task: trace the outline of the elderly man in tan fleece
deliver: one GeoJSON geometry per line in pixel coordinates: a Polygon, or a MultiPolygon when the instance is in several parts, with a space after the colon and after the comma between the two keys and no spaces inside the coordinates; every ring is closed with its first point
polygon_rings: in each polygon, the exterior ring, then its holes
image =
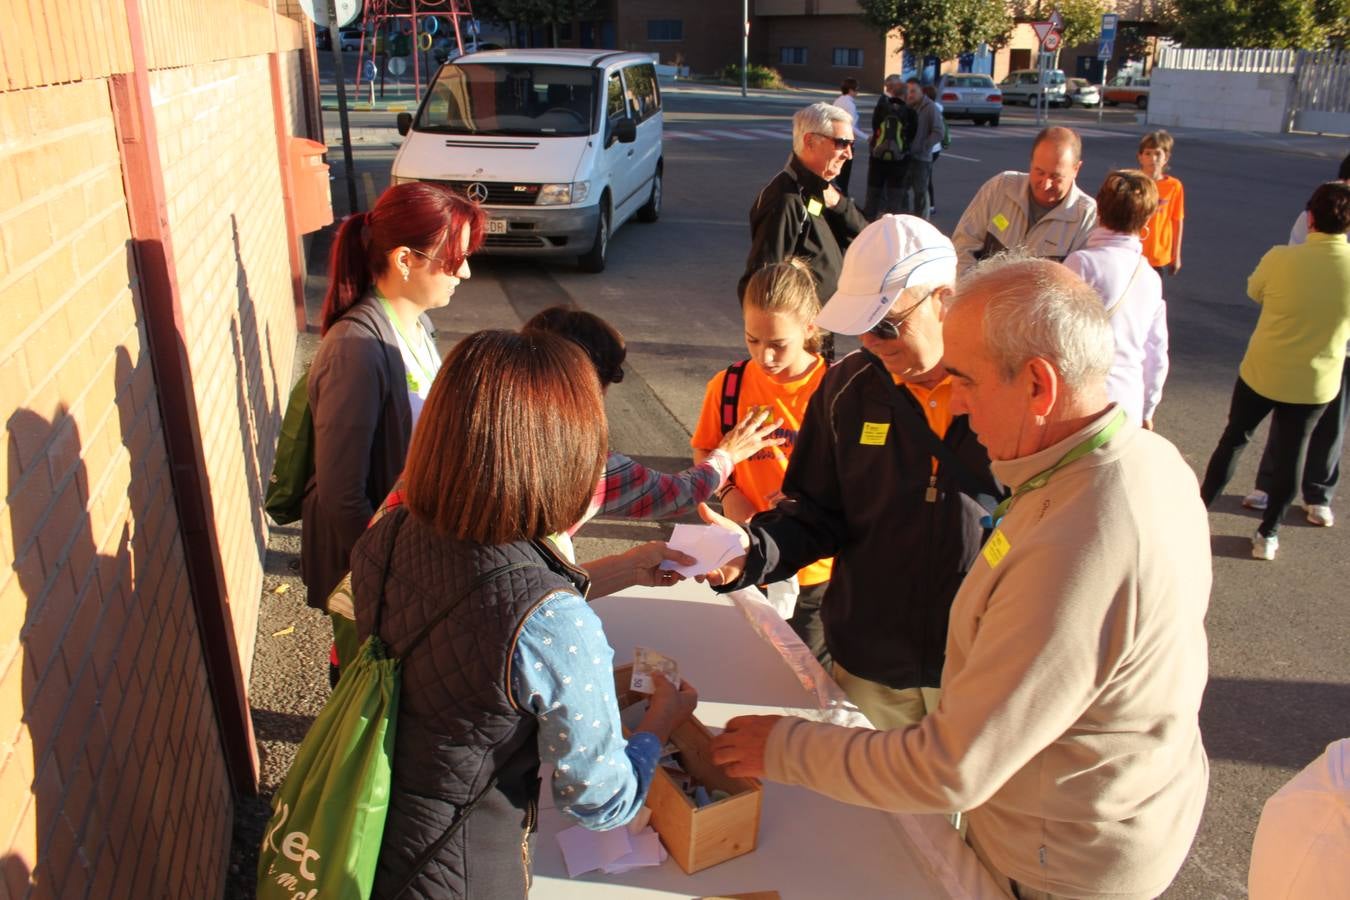
{"type": "Polygon", "coordinates": [[[1140,427],[1106,399],[1105,378],[1113,357],[1112,333],[1099,298],[1076,276],[1054,262],[1004,256],[983,262],[962,281],[944,322],[944,365],[954,378],[953,411],[966,412],[993,462],[993,474],[1015,491],[995,513],[996,527],[952,605],[939,708],[915,726],[889,731],[853,729],[779,717],[738,717],[714,743],[714,759],[729,772],[805,786],[847,802],[907,812],[968,812],[968,839],[987,866],[1015,896],[1145,900],[1162,894],[1180,869],[1198,827],[1207,791],[1208,765],[1198,726],[1198,711],[1207,678],[1207,646],[1203,623],[1211,585],[1209,529],[1194,474],[1171,443],[1140,427]]]}

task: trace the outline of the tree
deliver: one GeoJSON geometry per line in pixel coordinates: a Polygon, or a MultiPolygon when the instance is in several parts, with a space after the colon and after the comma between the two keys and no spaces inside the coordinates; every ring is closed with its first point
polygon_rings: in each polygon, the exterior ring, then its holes
{"type": "Polygon", "coordinates": [[[897,28],[902,32],[906,49],[920,59],[927,56],[947,59],[973,49],[982,41],[996,47],[1005,43],[1012,27],[1012,20],[1004,4],[990,0],[859,0],[865,21],[885,36],[897,28]]]}
{"type": "Polygon", "coordinates": [[[1053,5],[1063,18],[1062,45],[1066,47],[1072,47],[1097,40],[1100,33],[1102,15],[1109,10],[1106,0],[1057,0],[1053,5]]]}
{"type": "Polygon", "coordinates": [[[1177,26],[1173,35],[1183,46],[1217,48],[1320,49],[1332,43],[1343,43],[1347,35],[1346,21],[1350,6],[1345,0],[1177,0],[1177,26]]]}
{"type": "Polygon", "coordinates": [[[474,12],[482,18],[516,27],[549,26],[552,46],[558,45],[558,26],[580,20],[588,20],[603,17],[604,0],[478,0],[474,4],[474,12]]]}

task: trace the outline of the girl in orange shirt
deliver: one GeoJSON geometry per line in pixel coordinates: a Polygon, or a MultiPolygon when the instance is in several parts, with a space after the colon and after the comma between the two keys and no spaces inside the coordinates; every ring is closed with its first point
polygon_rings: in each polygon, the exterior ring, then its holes
{"type": "MultiPolygon", "coordinates": [[[[820,310],[815,285],[808,268],[798,259],[765,266],[749,279],[742,304],[746,345],[751,357],[731,366],[708,381],[699,423],[691,441],[695,463],[700,462],[717,447],[724,434],[754,407],[769,407],[769,420],[778,419],[782,424],[772,437],[784,439],[781,446],[768,447],[736,465],[732,476],[719,493],[725,516],[742,523],[777,503],[790,456],[809,401],[829,368],[819,352],[821,336],[813,321],[820,310]]],[[[821,560],[802,569],[796,576],[799,591],[789,623],[822,663],[829,661],[818,609],[830,576],[832,560],[821,560]]]]}
{"type": "Polygon", "coordinates": [[[1181,269],[1181,250],[1184,219],[1184,190],[1180,180],[1165,172],[1171,158],[1174,141],[1168,132],[1159,129],[1141,138],[1137,155],[1140,168],[1155,181],[1159,199],[1157,209],[1141,234],[1145,256],[1160,275],[1176,275],[1181,269]]]}

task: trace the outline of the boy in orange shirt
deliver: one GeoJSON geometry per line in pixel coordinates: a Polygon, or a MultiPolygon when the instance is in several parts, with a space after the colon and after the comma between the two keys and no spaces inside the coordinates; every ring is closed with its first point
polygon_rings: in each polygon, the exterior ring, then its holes
{"type": "MultiPolygon", "coordinates": [[[[768,447],[736,465],[732,476],[718,494],[725,516],[740,523],[773,506],[779,497],[788,462],[810,398],[829,368],[820,354],[820,334],[813,323],[820,304],[809,268],[796,259],[765,266],[749,279],[742,302],[746,343],[751,357],[735,364],[709,380],[699,422],[691,441],[696,464],[708,456],[749,409],[769,407],[768,420],[781,419],[781,427],[771,436],[783,439],[783,445],[768,447]]],[[[820,603],[830,578],[832,559],[811,563],[796,574],[799,590],[789,624],[824,665],[829,663],[820,616],[820,603]]]]}
{"type": "Polygon", "coordinates": [[[1147,224],[1142,235],[1144,254],[1159,275],[1176,274],[1181,270],[1181,252],[1184,218],[1184,190],[1181,182],[1173,176],[1166,174],[1166,168],[1171,158],[1174,141],[1169,132],[1158,130],[1141,137],[1137,156],[1140,168],[1155,181],[1159,199],[1157,209],[1147,224]]]}

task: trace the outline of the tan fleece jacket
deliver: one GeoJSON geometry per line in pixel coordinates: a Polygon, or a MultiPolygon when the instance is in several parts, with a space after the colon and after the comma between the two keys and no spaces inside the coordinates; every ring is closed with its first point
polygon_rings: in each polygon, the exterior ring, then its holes
{"type": "MultiPolygon", "coordinates": [[[[1198,727],[1198,711],[1207,678],[1207,645],[1203,622],[1212,581],[1208,524],[1194,474],[1169,442],[1128,422],[1103,447],[1057,472],[1047,486],[1017,499],[998,528],[1008,545],[1001,559],[987,550],[965,580],[952,606],[940,708],[915,726],[885,733],[785,719],[773,729],[766,750],[767,775],[773,780],[806,786],[846,802],[899,811],[946,813],[969,809],[969,824],[999,872],[1031,888],[1074,897],[1128,900],[1157,897],[1176,876],[1198,827],[1207,789],[1208,767],[1198,727]]],[[[1087,428],[1034,456],[994,464],[994,475],[1014,487],[1049,467],[1111,420],[1114,405],[1087,428]]]]}

